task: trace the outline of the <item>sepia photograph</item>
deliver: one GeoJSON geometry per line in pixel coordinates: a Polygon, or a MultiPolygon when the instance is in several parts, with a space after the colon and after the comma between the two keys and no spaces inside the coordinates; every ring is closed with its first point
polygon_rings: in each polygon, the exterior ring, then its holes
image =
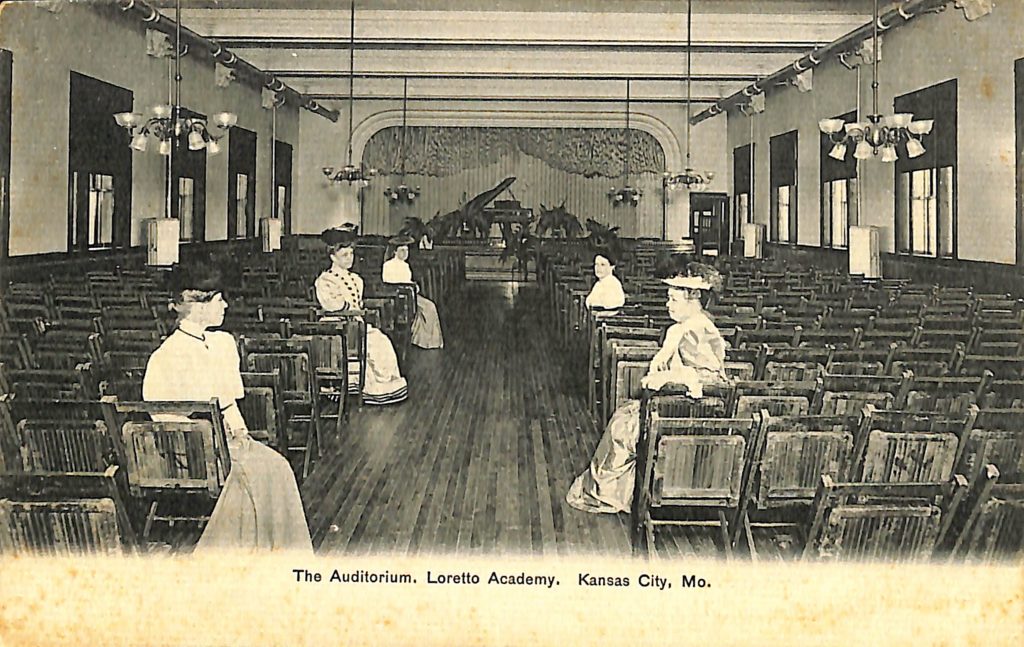
{"type": "Polygon", "coordinates": [[[1022,645],[1024,634],[1024,0],[11,0],[0,2],[0,645],[503,645],[599,642],[744,645],[1022,645]]]}

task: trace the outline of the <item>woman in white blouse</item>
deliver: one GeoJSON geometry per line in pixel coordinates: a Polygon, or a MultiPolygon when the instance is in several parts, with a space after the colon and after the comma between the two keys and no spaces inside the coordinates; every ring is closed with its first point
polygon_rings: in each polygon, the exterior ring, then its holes
{"type": "Polygon", "coordinates": [[[382,279],[384,283],[397,284],[413,284],[417,290],[417,311],[411,329],[411,343],[423,349],[438,349],[443,347],[443,336],[436,305],[430,300],[422,296],[413,280],[411,269],[407,261],[409,256],[409,245],[416,241],[404,235],[390,239],[382,268],[382,279]]]}
{"type": "Polygon", "coordinates": [[[610,252],[603,251],[595,255],[594,264],[594,273],[598,280],[595,284],[585,300],[585,305],[589,308],[615,309],[620,308],[625,304],[625,295],[619,279],[614,275],[615,261],[614,257],[610,252]]]}
{"type": "MultiPolygon", "coordinates": [[[[321,237],[328,246],[332,266],[320,274],[315,283],[316,296],[321,306],[328,311],[360,310],[363,306],[363,279],[351,271],[354,259],[355,236],[349,232],[332,229],[324,232],[321,237]]],[[[394,347],[385,333],[366,323],[366,342],[367,368],[363,386],[364,403],[376,405],[390,404],[404,401],[408,396],[406,379],[401,375],[394,347]]]]}
{"type": "MultiPolygon", "coordinates": [[[[143,399],[147,401],[207,401],[216,397],[221,409],[228,442],[231,469],[195,551],[211,549],[290,550],[312,551],[310,536],[295,478],[288,461],[274,450],[252,439],[237,404],[244,395],[239,356],[234,336],[227,332],[210,330],[222,325],[227,305],[218,287],[219,275],[200,267],[184,279],[185,289],[175,291],[170,306],[178,315],[178,326],[149,358],[143,382],[143,399]]],[[[162,420],[176,417],[154,414],[155,419],[162,420]]]]}

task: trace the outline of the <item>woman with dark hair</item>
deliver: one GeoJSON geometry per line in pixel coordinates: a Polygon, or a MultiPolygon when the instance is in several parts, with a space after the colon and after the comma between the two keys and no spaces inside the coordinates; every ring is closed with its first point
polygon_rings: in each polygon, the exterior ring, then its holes
{"type": "MultiPolygon", "coordinates": [[[[331,267],[320,274],[315,283],[316,296],[322,307],[328,311],[360,310],[363,306],[363,279],[351,271],[354,259],[355,236],[349,232],[332,229],[322,233],[321,238],[327,244],[331,267]]],[[[366,334],[367,369],[363,385],[364,403],[375,405],[389,404],[404,401],[407,397],[407,384],[400,372],[396,353],[390,340],[384,333],[367,323],[366,334]]]]}
{"type": "Polygon", "coordinates": [[[594,274],[598,279],[585,299],[585,305],[589,308],[599,308],[610,310],[621,308],[625,303],[625,296],[621,283],[614,273],[616,262],[616,257],[610,250],[602,249],[595,254],[594,261],[594,274]]]}
{"type": "Polygon", "coordinates": [[[438,349],[443,347],[443,337],[436,305],[430,300],[422,296],[413,280],[411,269],[407,261],[409,257],[409,245],[415,242],[410,236],[398,236],[389,240],[382,269],[382,279],[384,283],[397,284],[410,284],[416,287],[417,312],[411,328],[411,343],[423,349],[438,349]]]}
{"type": "MultiPolygon", "coordinates": [[[[689,263],[686,273],[662,280],[668,285],[667,313],[675,323],[668,328],[662,346],[651,362],[648,374],[641,381],[645,389],[658,390],[668,383],[685,385],[690,398],[702,398],[704,385],[726,384],[725,363],[726,343],[703,308],[702,297],[712,290],[720,289],[721,277],[715,268],[699,263],[689,263]]],[[[577,477],[566,496],[567,502],[575,508],[589,512],[628,512],[632,502],[635,472],[635,451],[640,429],[639,401],[631,400],[619,407],[611,417],[587,470],[577,477]]]]}
{"type": "MultiPolygon", "coordinates": [[[[147,401],[207,401],[213,398],[218,400],[228,441],[231,470],[196,549],[267,549],[312,551],[310,536],[294,475],[287,460],[275,451],[251,438],[237,403],[244,395],[239,356],[235,339],[229,332],[211,330],[222,325],[227,304],[221,291],[222,274],[199,265],[188,271],[178,270],[170,308],[177,313],[177,327],[149,358],[143,382],[143,399],[147,401]]],[[[153,414],[156,420],[178,420],[180,416],[153,414]]]]}

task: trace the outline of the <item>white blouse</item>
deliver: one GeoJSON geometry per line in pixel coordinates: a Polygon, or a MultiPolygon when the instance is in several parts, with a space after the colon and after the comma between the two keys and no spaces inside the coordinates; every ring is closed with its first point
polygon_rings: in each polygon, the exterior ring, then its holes
{"type": "Polygon", "coordinates": [[[613,309],[622,307],[625,303],[625,295],[619,280],[613,273],[603,278],[598,280],[595,284],[585,300],[585,304],[588,308],[597,307],[613,309]]]}
{"type": "Polygon", "coordinates": [[[240,360],[235,339],[230,333],[221,331],[203,331],[183,321],[149,358],[143,382],[143,399],[147,401],[207,401],[216,397],[223,412],[226,425],[232,430],[245,430],[245,424],[234,401],[244,398],[244,389],[240,371],[240,360]]]}
{"type": "Polygon", "coordinates": [[[382,279],[384,283],[413,283],[411,268],[407,262],[394,257],[383,263],[382,269],[382,279]]]}

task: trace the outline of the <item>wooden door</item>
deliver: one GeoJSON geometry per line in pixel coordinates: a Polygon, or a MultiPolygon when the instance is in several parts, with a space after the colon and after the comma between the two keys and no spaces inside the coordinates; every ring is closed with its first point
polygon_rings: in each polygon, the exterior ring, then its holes
{"type": "Polygon", "coordinates": [[[690,219],[691,231],[700,252],[713,249],[722,254],[728,253],[730,236],[728,213],[728,196],[724,193],[692,193],[690,197],[690,219]]]}

